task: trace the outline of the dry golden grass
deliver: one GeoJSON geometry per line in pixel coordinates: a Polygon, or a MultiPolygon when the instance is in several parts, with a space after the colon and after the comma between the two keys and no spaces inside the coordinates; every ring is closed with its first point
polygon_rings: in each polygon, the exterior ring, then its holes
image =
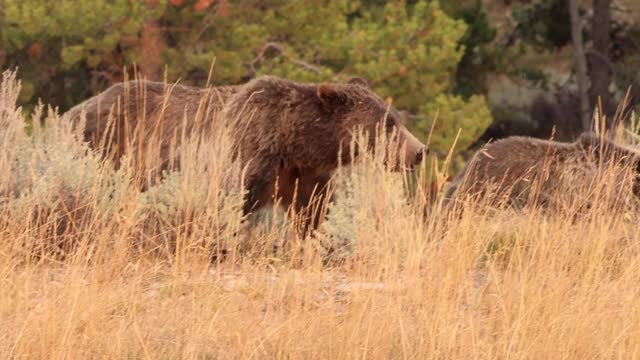
{"type": "Polygon", "coordinates": [[[640,356],[640,231],[637,213],[594,205],[582,216],[536,210],[493,210],[480,203],[465,203],[463,212],[445,211],[436,203],[425,220],[421,195],[408,202],[402,193],[403,177],[386,171],[374,158],[366,157],[344,172],[351,174],[350,190],[337,198],[345,208],[331,210],[333,225],[321,227],[318,237],[297,240],[288,225],[259,222],[247,228],[234,201],[234,174],[217,171],[229,165],[224,159],[212,159],[207,171],[196,166],[212,143],[185,155],[188,176],[178,176],[177,188],[167,184],[171,196],[146,197],[134,190],[126,167],[118,173],[86,152],[63,122],[50,115],[46,132],[56,135],[33,140],[22,132],[23,115],[15,111],[16,81],[6,73],[0,93],[0,168],[4,169],[0,184],[0,358],[154,358],[269,359],[412,358],[416,359],[505,358],[636,358],[640,356]],[[323,242],[338,236],[343,225],[350,250],[337,261],[324,262],[323,242]],[[210,253],[224,247],[228,252],[225,260],[210,261],[210,253]],[[273,245],[286,239],[286,248],[273,252],[273,245]],[[196,176],[207,172],[207,190],[196,176]]]}

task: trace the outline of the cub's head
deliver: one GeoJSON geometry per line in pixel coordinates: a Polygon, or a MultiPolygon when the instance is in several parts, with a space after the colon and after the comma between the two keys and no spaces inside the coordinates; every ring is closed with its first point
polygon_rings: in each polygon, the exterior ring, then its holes
{"type": "Polygon", "coordinates": [[[601,136],[593,132],[584,132],[577,138],[576,143],[579,147],[597,161],[601,161],[605,164],[610,164],[614,162],[625,167],[633,172],[635,180],[632,185],[632,191],[636,196],[640,196],[640,152],[635,149],[617,143],[613,140],[606,136],[601,136]]]}

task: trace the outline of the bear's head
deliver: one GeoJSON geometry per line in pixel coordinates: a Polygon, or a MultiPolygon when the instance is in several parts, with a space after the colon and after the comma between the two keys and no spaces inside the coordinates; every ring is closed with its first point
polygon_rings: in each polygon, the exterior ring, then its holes
{"type": "Polygon", "coordinates": [[[414,136],[404,125],[407,115],[398,111],[374,93],[365,80],[356,76],[344,84],[321,84],[317,86],[317,96],[325,106],[329,107],[336,116],[339,124],[338,139],[343,148],[348,148],[355,131],[362,128],[369,137],[369,146],[373,146],[376,140],[376,134],[383,134],[389,137],[394,136],[401,150],[397,152],[400,159],[394,162],[398,171],[400,164],[404,164],[404,170],[413,170],[423,159],[428,152],[427,147],[414,136]]]}
{"type": "Polygon", "coordinates": [[[576,144],[584,151],[589,154],[597,161],[601,161],[606,164],[613,161],[621,165],[626,166],[633,170],[635,175],[632,190],[636,196],[640,196],[640,152],[635,149],[622,145],[617,144],[613,140],[606,136],[602,136],[590,131],[582,133],[576,140],[576,144]]]}

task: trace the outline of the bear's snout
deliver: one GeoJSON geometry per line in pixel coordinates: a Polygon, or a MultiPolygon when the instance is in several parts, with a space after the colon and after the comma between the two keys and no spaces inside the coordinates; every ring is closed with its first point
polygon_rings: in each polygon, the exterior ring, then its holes
{"type": "Polygon", "coordinates": [[[405,147],[404,158],[404,163],[411,171],[417,165],[419,165],[424,159],[428,152],[427,146],[421,142],[403,126],[400,130],[400,136],[401,144],[405,147]]]}

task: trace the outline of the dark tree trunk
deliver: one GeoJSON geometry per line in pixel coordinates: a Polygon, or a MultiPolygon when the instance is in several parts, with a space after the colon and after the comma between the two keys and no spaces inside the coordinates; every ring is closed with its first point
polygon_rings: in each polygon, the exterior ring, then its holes
{"type": "Polygon", "coordinates": [[[591,129],[591,120],[588,90],[588,77],[582,32],[582,27],[577,0],[569,0],[569,9],[571,21],[571,30],[576,62],[576,73],[580,103],[580,117],[583,131],[587,131],[591,129]]]}
{"type": "Polygon", "coordinates": [[[593,36],[593,56],[590,57],[591,69],[591,83],[590,96],[591,100],[594,105],[598,105],[598,97],[600,97],[602,102],[602,111],[606,114],[612,111],[609,93],[609,87],[611,80],[610,62],[609,54],[610,40],[609,35],[611,19],[611,14],[610,10],[611,0],[593,0],[593,26],[592,30],[593,36]]]}

